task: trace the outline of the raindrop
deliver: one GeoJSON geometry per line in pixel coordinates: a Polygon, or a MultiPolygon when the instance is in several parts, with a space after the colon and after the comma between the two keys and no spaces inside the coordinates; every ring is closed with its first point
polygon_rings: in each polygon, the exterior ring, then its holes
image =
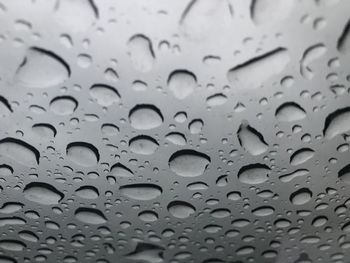
{"type": "Polygon", "coordinates": [[[339,36],[337,47],[339,52],[343,54],[348,54],[350,51],[350,19],[346,24],[344,28],[340,37],[339,36]]]}
{"type": "Polygon", "coordinates": [[[280,22],[284,20],[288,17],[292,10],[294,6],[295,2],[294,0],[286,0],[282,2],[277,1],[273,0],[253,0],[251,3],[251,16],[254,23],[258,25],[273,24],[280,22]]]}
{"type": "Polygon", "coordinates": [[[75,211],[75,215],[76,219],[84,223],[89,224],[95,225],[99,224],[103,224],[107,222],[107,220],[106,218],[100,210],[92,208],[79,208],[75,211]]]}
{"type": "Polygon", "coordinates": [[[310,159],[313,158],[314,154],[315,154],[314,150],[313,150],[309,148],[303,148],[294,152],[292,156],[290,158],[290,164],[294,166],[296,166],[302,164],[306,162],[310,159]]]}
{"type": "Polygon", "coordinates": [[[149,136],[144,135],[140,135],[130,139],[129,144],[130,150],[134,153],[144,155],[150,155],[154,153],[155,153],[158,148],[159,145],[156,140],[149,136]]]}
{"type": "Polygon", "coordinates": [[[169,162],[169,166],[171,170],[175,173],[180,176],[187,177],[194,177],[202,175],[204,173],[211,161],[208,155],[192,150],[180,150],[171,155],[169,162]]]}
{"type": "Polygon", "coordinates": [[[268,147],[268,146],[263,137],[262,134],[252,127],[246,122],[243,122],[240,126],[238,131],[237,134],[240,144],[244,149],[252,155],[256,156],[261,154],[267,151],[268,147]]]}
{"type": "Polygon", "coordinates": [[[23,189],[24,196],[27,200],[44,205],[51,205],[58,204],[64,197],[63,193],[62,193],[56,189],[56,188],[49,184],[41,182],[32,182],[25,186],[24,191],[23,189]]]}
{"type": "Polygon", "coordinates": [[[350,107],[345,107],[347,108],[342,108],[335,111],[328,115],[325,121],[325,124],[323,132],[325,137],[328,139],[331,139],[338,135],[345,133],[350,131],[350,107]]]}
{"type": "Polygon", "coordinates": [[[60,97],[55,97],[50,103],[50,108],[52,112],[58,115],[63,116],[72,114],[77,108],[78,106],[78,102],[73,97],[67,96],[58,96],[60,97]]]}
{"type": "Polygon", "coordinates": [[[21,140],[8,137],[4,139],[0,140],[0,156],[4,156],[13,160],[23,165],[31,167],[31,166],[35,166],[39,164],[40,154],[38,150],[34,147],[27,143],[21,140]]]}
{"type": "Polygon", "coordinates": [[[250,184],[260,184],[265,182],[268,180],[271,169],[267,166],[264,164],[255,163],[257,164],[253,164],[247,165],[241,168],[238,173],[238,178],[241,183],[250,184]]]}
{"type": "Polygon", "coordinates": [[[299,105],[293,102],[286,102],[279,106],[276,111],[275,115],[278,121],[283,122],[292,122],[299,121],[305,118],[306,118],[306,113],[304,109],[299,105]]]}
{"type": "Polygon", "coordinates": [[[119,188],[120,193],[126,197],[136,200],[140,200],[145,201],[154,199],[158,197],[162,194],[162,189],[160,186],[153,184],[131,184],[127,185],[124,185],[119,188]]]}
{"type": "Polygon", "coordinates": [[[95,199],[99,197],[99,194],[98,189],[92,186],[84,186],[80,187],[75,191],[77,196],[81,197],[79,198],[90,199],[95,199]]]}
{"type": "Polygon", "coordinates": [[[152,45],[150,39],[143,35],[133,35],[135,36],[131,37],[128,43],[129,55],[131,59],[133,65],[135,69],[141,72],[147,72],[151,70],[153,66],[155,58],[155,57],[152,45]]]}
{"type": "Polygon", "coordinates": [[[312,192],[307,188],[302,188],[294,192],[290,195],[290,200],[292,204],[297,205],[303,205],[310,201],[312,197],[312,192]]]}
{"type": "Polygon", "coordinates": [[[163,117],[160,110],[156,107],[154,105],[144,104],[140,104],[131,109],[129,113],[129,119],[132,127],[136,129],[143,130],[147,130],[156,128],[160,126],[163,122],[163,117]]]}
{"type": "Polygon", "coordinates": [[[184,219],[189,217],[193,214],[194,214],[196,210],[195,207],[188,203],[184,201],[180,201],[176,200],[178,201],[173,201],[168,204],[168,210],[171,215],[177,218],[184,219]]]}
{"type": "Polygon", "coordinates": [[[16,85],[19,85],[30,88],[46,88],[53,87],[59,85],[63,83],[69,78],[71,73],[68,64],[60,57],[51,51],[36,47],[31,47],[33,48],[28,49],[25,57],[21,64],[16,71],[15,80],[16,85]]]}
{"type": "Polygon", "coordinates": [[[250,89],[253,89],[264,85],[265,82],[274,76],[280,74],[286,67],[290,61],[290,57],[287,49],[283,48],[278,48],[276,49],[257,57],[255,57],[236,66],[232,68],[228,71],[227,76],[229,81],[234,83],[240,87],[246,87],[250,89]]]}
{"type": "Polygon", "coordinates": [[[116,89],[110,86],[103,84],[95,84],[90,88],[89,93],[90,91],[90,96],[100,105],[106,107],[108,107],[114,104],[119,102],[121,97],[116,89]]]}
{"type": "Polygon", "coordinates": [[[301,59],[300,64],[300,72],[303,77],[307,79],[312,79],[314,75],[313,70],[310,68],[310,64],[325,54],[327,50],[325,46],[322,44],[317,44],[308,48],[304,53],[301,59]]]}
{"type": "Polygon", "coordinates": [[[73,162],[81,166],[88,167],[94,166],[99,162],[100,156],[98,151],[96,147],[89,143],[83,142],[72,142],[67,145],[66,150],[67,157],[73,162]]]}
{"type": "Polygon", "coordinates": [[[186,70],[176,70],[171,73],[168,79],[168,87],[169,89],[173,94],[176,98],[181,100],[186,98],[191,95],[194,91],[197,85],[197,79],[195,75],[193,73],[186,70]]]}

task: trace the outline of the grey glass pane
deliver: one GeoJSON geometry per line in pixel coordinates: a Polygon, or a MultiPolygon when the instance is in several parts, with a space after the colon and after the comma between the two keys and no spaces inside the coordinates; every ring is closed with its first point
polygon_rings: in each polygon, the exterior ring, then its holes
{"type": "Polygon", "coordinates": [[[273,262],[277,263],[350,262],[350,213],[350,156],[349,152],[350,130],[350,2],[345,0],[148,0],[0,0],[0,195],[0,263],[30,262],[167,263],[273,262]]]}

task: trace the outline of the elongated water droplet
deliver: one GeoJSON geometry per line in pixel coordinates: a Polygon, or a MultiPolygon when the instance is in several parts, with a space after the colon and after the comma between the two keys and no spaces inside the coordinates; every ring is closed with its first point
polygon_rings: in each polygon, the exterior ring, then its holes
{"type": "Polygon", "coordinates": [[[41,182],[34,182],[27,185],[26,186],[23,191],[24,195],[25,198],[33,202],[45,205],[51,205],[58,204],[64,197],[63,193],[62,193],[56,189],[56,188],[49,184],[41,182]]]}
{"type": "Polygon", "coordinates": [[[243,122],[240,126],[238,131],[237,134],[240,144],[246,151],[255,156],[255,155],[259,155],[267,151],[268,147],[268,146],[263,137],[262,134],[245,122],[243,122]]]}
{"type": "Polygon", "coordinates": [[[195,207],[188,203],[184,201],[173,201],[168,204],[168,210],[171,215],[177,218],[183,219],[188,217],[195,213],[196,210],[195,207]]]}
{"type": "Polygon", "coordinates": [[[230,69],[227,74],[228,80],[236,85],[240,87],[251,89],[258,88],[259,86],[263,86],[265,82],[274,76],[279,74],[283,71],[290,61],[290,57],[287,49],[283,48],[278,48],[274,50],[257,57],[255,57],[249,60],[230,69]]]}
{"type": "Polygon", "coordinates": [[[162,194],[162,188],[157,185],[153,184],[131,184],[129,185],[125,185],[120,187],[119,189],[121,194],[129,198],[136,200],[140,200],[145,201],[154,199],[158,197],[162,194]]]}
{"type": "Polygon", "coordinates": [[[305,118],[306,118],[306,113],[304,109],[299,105],[293,102],[286,102],[279,106],[276,111],[275,115],[278,121],[285,122],[292,122],[299,121],[305,118]]]}
{"type": "Polygon", "coordinates": [[[107,222],[107,220],[103,213],[99,210],[94,208],[78,208],[75,212],[75,217],[80,221],[87,224],[97,225],[99,224],[103,224],[107,222]]]}
{"type": "Polygon", "coordinates": [[[21,140],[16,139],[8,137],[4,139],[0,140],[0,156],[4,156],[13,160],[23,165],[28,166],[35,166],[39,164],[40,154],[38,150],[36,148],[29,144],[21,140]]]}
{"type": "Polygon", "coordinates": [[[141,72],[147,72],[151,70],[155,61],[155,57],[152,45],[150,39],[143,35],[139,34],[140,35],[135,35],[131,37],[128,43],[129,55],[133,65],[135,69],[141,72]]]}
{"type": "Polygon", "coordinates": [[[342,108],[335,111],[328,115],[325,121],[325,124],[323,132],[325,137],[328,139],[331,139],[338,135],[345,133],[350,131],[350,107],[345,107],[347,108],[342,108]]]}

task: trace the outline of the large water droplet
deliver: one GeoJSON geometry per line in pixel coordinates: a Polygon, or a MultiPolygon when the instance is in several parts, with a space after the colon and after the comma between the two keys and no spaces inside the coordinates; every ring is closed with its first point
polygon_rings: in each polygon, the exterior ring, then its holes
{"type": "Polygon", "coordinates": [[[50,103],[50,107],[51,111],[58,115],[59,115],[63,116],[72,114],[76,109],[78,107],[78,103],[73,97],[67,96],[58,96],[60,97],[55,97],[50,103]]]}
{"type": "Polygon", "coordinates": [[[342,181],[347,184],[350,184],[350,164],[349,164],[345,166],[338,172],[338,178],[342,181]]]}
{"type": "Polygon", "coordinates": [[[263,86],[265,82],[274,76],[279,74],[283,71],[290,61],[290,57],[287,49],[283,48],[279,48],[272,51],[251,59],[230,69],[227,74],[228,80],[234,83],[239,87],[245,87],[250,89],[260,87],[258,86],[263,86]]]}
{"type": "Polygon", "coordinates": [[[306,113],[304,109],[299,105],[293,102],[286,102],[279,106],[276,111],[275,115],[278,121],[285,122],[292,122],[299,121],[305,118],[306,118],[306,113]]]}
{"type": "Polygon", "coordinates": [[[178,175],[185,177],[194,177],[202,175],[207,168],[211,161],[209,156],[199,152],[192,150],[180,150],[171,155],[169,162],[169,166],[172,171],[178,175]]]}
{"type": "Polygon", "coordinates": [[[66,81],[70,76],[70,69],[67,63],[60,57],[54,53],[50,51],[35,47],[31,47],[33,48],[28,49],[25,57],[21,64],[17,70],[15,77],[15,84],[31,88],[46,88],[56,86],[66,81]]]}
{"type": "Polygon", "coordinates": [[[302,148],[293,153],[293,154],[290,159],[290,164],[294,166],[299,165],[304,163],[313,157],[315,153],[314,150],[313,150],[309,148],[302,148]]]}
{"type": "Polygon", "coordinates": [[[160,246],[153,244],[149,243],[139,242],[136,247],[135,250],[125,256],[126,259],[130,259],[136,261],[136,262],[143,261],[147,262],[148,263],[162,263],[164,262],[163,258],[163,254],[164,248],[160,246]]]}
{"type": "Polygon", "coordinates": [[[60,0],[56,2],[55,11],[56,9],[54,16],[57,22],[64,30],[68,30],[72,32],[84,32],[88,30],[95,22],[98,17],[98,11],[96,6],[92,0],[60,0]]]}
{"type": "Polygon", "coordinates": [[[312,192],[307,188],[302,188],[294,192],[290,195],[290,200],[292,204],[297,205],[303,205],[310,201],[312,197],[312,192]]]}
{"type": "Polygon", "coordinates": [[[100,105],[106,107],[113,105],[114,103],[118,103],[120,100],[120,96],[117,90],[114,88],[110,86],[103,84],[94,84],[90,89],[89,91],[92,98],[100,105]]]}
{"type": "Polygon", "coordinates": [[[259,184],[263,183],[267,181],[271,170],[267,165],[256,163],[257,164],[253,164],[247,165],[241,168],[238,173],[238,178],[240,182],[247,184],[259,184]]]}
{"type": "Polygon", "coordinates": [[[255,156],[255,155],[259,155],[267,151],[268,147],[268,146],[263,137],[261,133],[260,133],[255,129],[244,122],[240,126],[238,131],[237,134],[240,144],[246,151],[255,156]]]}
{"type": "Polygon", "coordinates": [[[297,170],[291,173],[282,175],[279,178],[280,180],[285,183],[289,182],[295,178],[307,175],[308,173],[309,175],[309,171],[305,169],[301,169],[297,170]]]}
{"type": "Polygon", "coordinates": [[[120,163],[116,163],[118,164],[114,164],[111,168],[111,174],[117,177],[124,177],[128,178],[129,177],[133,177],[134,175],[132,171],[128,168],[120,163]]]}
{"type": "Polygon", "coordinates": [[[153,129],[160,126],[161,125],[163,121],[163,117],[160,110],[156,107],[154,105],[144,104],[140,104],[142,105],[137,105],[132,109],[130,110],[129,117],[130,122],[132,127],[136,129],[145,130],[153,129]]]}
{"type": "Polygon", "coordinates": [[[77,196],[78,196],[85,199],[95,199],[99,197],[99,194],[98,189],[92,186],[82,186],[75,191],[77,196]]]}
{"type": "Polygon", "coordinates": [[[254,23],[258,25],[273,24],[280,22],[288,17],[292,10],[294,6],[295,2],[294,0],[286,0],[281,2],[273,0],[253,0],[251,3],[251,16],[254,23]]]}
{"type": "Polygon", "coordinates": [[[3,250],[16,251],[22,251],[26,246],[23,242],[16,240],[1,240],[0,243],[0,248],[5,249],[3,250]]]}
{"type": "Polygon", "coordinates": [[[168,210],[170,214],[177,218],[183,219],[186,218],[190,217],[191,215],[195,213],[196,210],[194,206],[191,205],[191,204],[184,201],[173,201],[168,204],[168,210]]]}
{"type": "Polygon", "coordinates": [[[347,108],[342,108],[335,111],[328,115],[325,121],[325,126],[323,131],[324,135],[327,139],[331,139],[338,135],[345,133],[350,131],[350,107],[345,107],[347,108]]]}
{"type": "Polygon", "coordinates": [[[310,68],[310,64],[325,54],[327,50],[325,46],[322,44],[317,44],[308,48],[304,53],[300,62],[300,71],[301,75],[307,79],[312,79],[314,75],[314,71],[310,68]]]}
{"type": "Polygon", "coordinates": [[[98,151],[96,147],[89,143],[83,142],[72,142],[67,145],[66,152],[68,158],[73,162],[81,166],[88,167],[95,166],[99,161],[100,156],[98,151]]]}
{"type": "Polygon", "coordinates": [[[150,155],[154,153],[155,153],[158,148],[159,145],[156,140],[149,136],[144,135],[140,135],[133,138],[129,141],[129,146],[131,151],[137,154],[146,155],[150,155]]]}
{"type": "Polygon", "coordinates": [[[78,208],[75,212],[75,217],[80,221],[87,224],[91,224],[95,225],[99,224],[103,224],[107,222],[107,220],[103,213],[99,210],[94,208],[78,208]]]}
{"type": "Polygon", "coordinates": [[[34,147],[24,141],[8,137],[4,139],[0,140],[0,156],[4,156],[13,160],[23,165],[28,166],[35,166],[39,164],[40,154],[38,150],[34,147]]]}
{"type": "Polygon", "coordinates": [[[193,73],[186,70],[177,70],[173,72],[169,75],[168,82],[168,87],[170,91],[171,91],[176,98],[181,100],[186,98],[191,95],[194,91],[197,85],[197,81],[196,77],[193,73]]]}
{"type": "Polygon", "coordinates": [[[337,47],[340,53],[341,52],[343,54],[348,54],[350,51],[350,19],[346,24],[344,28],[340,37],[339,36],[337,47]]]}
{"type": "Polygon", "coordinates": [[[33,202],[45,205],[51,205],[58,204],[64,197],[63,193],[62,193],[56,189],[56,188],[49,184],[41,182],[34,182],[27,184],[23,191],[24,195],[25,198],[33,202]]]}
{"type": "Polygon", "coordinates": [[[129,53],[132,63],[135,69],[141,72],[147,72],[151,70],[153,66],[155,58],[155,57],[152,45],[150,39],[143,35],[138,34],[140,35],[135,35],[131,37],[128,43],[129,53]]]}
{"type": "Polygon", "coordinates": [[[156,198],[162,194],[162,189],[160,186],[153,184],[132,184],[128,185],[124,185],[119,188],[121,194],[129,198],[136,200],[140,200],[144,201],[151,200],[156,198]]]}

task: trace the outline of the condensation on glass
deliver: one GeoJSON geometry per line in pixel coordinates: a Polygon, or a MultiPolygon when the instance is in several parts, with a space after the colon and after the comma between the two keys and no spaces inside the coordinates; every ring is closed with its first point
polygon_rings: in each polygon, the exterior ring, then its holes
{"type": "Polygon", "coordinates": [[[127,0],[0,0],[0,263],[44,262],[149,263],[203,263],[250,262],[283,263],[350,262],[350,94],[350,2],[346,0],[127,0]]]}

